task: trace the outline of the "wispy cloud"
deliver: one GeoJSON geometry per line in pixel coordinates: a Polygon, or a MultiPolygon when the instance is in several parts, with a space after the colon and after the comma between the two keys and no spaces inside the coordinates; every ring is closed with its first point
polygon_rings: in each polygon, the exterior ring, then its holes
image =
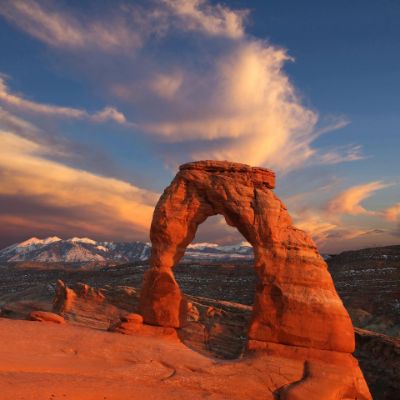
{"type": "Polygon", "coordinates": [[[338,149],[335,149],[319,155],[316,161],[318,163],[326,165],[331,165],[345,162],[349,162],[361,160],[367,158],[363,154],[361,145],[345,146],[338,149]]]}
{"type": "Polygon", "coordinates": [[[384,210],[383,214],[388,221],[396,221],[399,219],[400,215],[400,203],[398,203],[384,210]]]}
{"type": "Polygon", "coordinates": [[[311,235],[321,250],[327,252],[335,252],[339,250],[366,247],[393,242],[393,228],[388,225],[384,218],[387,210],[372,210],[366,209],[362,202],[379,191],[391,186],[393,184],[376,181],[361,185],[353,186],[348,188],[332,198],[330,194],[336,192],[339,181],[333,180],[331,183],[311,191],[297,194],[287,199],[288,208],[293,216],[297,227],[306,231],[311,235]],[[372,229],[371,220],[375,221],[372,229]]]}
{"type": "Polygon", "coordinates": [[[4,0],[0,6],[0,14],[24,31],[39,40],[53,47],[79,51],[84,50],[92,52],[96,50],[108,53],[124,53],[133,52],[142,47],[144,41],[151,35],[162,35],[171,30],[178,29],[186,31],[194,31],[213,36],[227,37],[235,39],[244,36],[244,21],[249,11],[244,10],[234,10],[220,4],[212,5],[206,0],[159,0],[149,1],[146,7],[115,2],[115,7],[108,9],[107,15],[94,17],[75,13],[62,6],[60,2],[42,2],[34,0],[4,0]]]}
{"type": "MultiPolygon", "coordinates": [[[[5,130],[9,130],[25,136],[36,134],[38,131],[37,127],[33,124],[7,111],[0,107],[0,129],[5,130]]],[[[0,83],[1,79],[0,77],[0,83]]],[[[0,84],[1,88],[1,83],[0,84]]]]}
{"type": "MultiPolygon", "coordinates": [[[[146,238],[154,206],[158,197],[156,193],[142,189],[122,180],[97,175],[90,172],[69,167],[58,162],[46,158],[51,155],[52,149],[16,135],[10,132],[0,131],[0,173],[1,177],[0,196],[2,202],[8,201],[8,207],[2,207],[0,214],[0,223],[15,230],[20,225],[20,232],[33,232],[37,227],[33,224],[38,221],[34,211],[35,207],[57,211],[52,217],[52,223],[62,235],[66,229],[69,233],[74,226],[77,233],[81,231],[91,234],[113,237],[136,238],[146,238]],[[21,211],[10,214],[9,210],[13,203],[19,203],[24,199],[27,208],[32,211],[28,218],[25,212],[21,211]]],[[[40,230],[46,220],[45,218],[40,221],[40,230]]]]}
{"type": "Polygon", "coordinates": [[[168,6],[172,16],[179,18],[179,27],[182,29],[202,32],[212,36],[224,36],[236,39],[245,35],[244,26],[244,20],[248,14],[248,10],[233,10],[226,6],[220,4],[212,5],[206,0],[162,0],[162,2],[168,6]]]}
{"type": "Polygon", "coordinates": [[[375,211],[365,209],[365,208],[361,203],[366,199],[372,196],[377,191],[389,186],[391,185],[380,181],[375,181],[369,183],[352,187],[341,193],[329,202],[327,207],[330,213],[357,215],[376,215],[375,211]]]}
{"type": "Polygon", "coordinates": [[[40,2],[33,0],[3,0],[0,6],[0,14],[24,31],[43,42],[54,47],[66,48],[79,50],[96,49],[109,52],[132,50],[140,46],[141,42],[140,36],[131,29],[124,18],[118,17],[95,21],[81,16],[77,16],[61,7],[60,3],[52,2],[40,2]]]}
{"type": "MultiPolygon", "coordinates": [[[[79,14],[55,1],[51,3],[18,0],[4,2],[0,7],[0,13],[25,32],[51,46],[65,50],[72,49],[88,59],[91,67],[90,76],[95,69],[102,80],[95,85],[104,85],[104,90],[112,90],[132,113],[126,117],[114,109],[106,109],[89,117],[96,121],[107,118],[123,124],[127,118],[134,120],[135,134],[151,135],[160,143],[169,142],[163,149],[165,159],[172,159],[177,163],[200,158],[228,159],[275,168],[281,171],[289,171],[311,163],[329,164],[362,159],[360,146],[336,149],[325,154],[312,145],[316,138],[327,131],[342,127],[348,121],[341,117],[326,125],[317,128],[318,112],[303,104],[302,98],[284,70],[285,63],[292,61],[286,50],[250,35],[246,31],[247,10],[239,10],[223,4],[206,0],[157,0],[135,4],[117,2],[111,11],[97,7],[95,16],[79,14]],[[105,58],[110,51],[118,52],[120,59],[110,67],[105,58]],[[170,43],[179,36],[179,55],[170,43]],[[190,59],[179,56],[190,52],[190,59]],[[92,52],[99,51],[94,58],[92,52]]],[[[87,112],[78,109],[37,104],[14,95],[13,102],[32,110],[87,119],[87,112]]]]}
{"type": "Polygon", "coordinates": [[[59,106],[35,102],[27,99],[20,95],[11,92],[8,87],[4,78],[0,76],[0,101],[10,106],[23,111],[58,117],[77,119],[88,119],[97,122],[113,121],[122,124],[127,122],[125,117],[123,114],[113,107],[106,107],[102,110],[93,114],[89,113],[85,110],[75,108],[59,106]]]}
{"type": "MultiPolygon", "coordinates": [[[[227,3],[205,0],[151,0],[144,2],[90,2],[94,13],[90,16],[78,7],[57,1],[5,0],[0,5],[0,14],[21,30],[45,44],[73,70],[75,64],[80,78],[89,80],[103,96],[110,96],[124,112],[110,106],[94,112],[78,108],[41,103],[10,89],[5,78],[0,76],[0,101],[7,110],[17,110],[24,113],[100,123],[110,121],[130,127],[133,135],[143,135],[157,153],[172,165],[198,158],[226,159],[274,168],[282,173],[317,164],[331,165],[363,159],[362,148],[356,144],[323,150],[314,143],[319,136],[346,126],[349,122],[346,117],[340,116],[327,119],[306,103],[285,70],[286,63],[294,61],[287,50],[252,36],[246,29],[248,10],[237,10],[227,3]]],[[[36,131],[34,126],[0,108],[0,127],[8,150],[1,150],[2,162],[1,167],[7,179],[0,196],[9,196],[16,205],[16,198],[23,198],[38,210],[39,204],[56,211],[50,220],[29,215],[32,224],[46,228],[47,224],[73,227],[72,222],[91,232],[109,232],[110,236],[117,235],[116,223],[126,232],[145,230],[151,215],[150,203],[142,199],[145,192],[126,182],[105,177],[49,160],[44,144],[23,132],[36,131]],[[15,166],[6,152],[15,156],[15,166]]],[[[322,204],[309,204],[316,193],[310,192],[299,202],[300,194],[289,209],[294,213],[297,225],[309,231],[320,245],[337,240],[353,240],[369,232],[360,224],[349,225],[343,220],[347,216],[382,218],[382,212],[367,209],[362,202],[388,185],[377,181],[351,187],[322,204]]],[[[22,227],[27,217],[18,212],[14,215],[2,215],[3,220],[22,227]]],[[[386,211],[386,219],[398,218],[395,206],[386,211]]],[[[329,198],[336,188],[326,190],[322,195],[329,198]]],[[[221,230],[220,223],[214,223],[215,231],[221,230]]]]}

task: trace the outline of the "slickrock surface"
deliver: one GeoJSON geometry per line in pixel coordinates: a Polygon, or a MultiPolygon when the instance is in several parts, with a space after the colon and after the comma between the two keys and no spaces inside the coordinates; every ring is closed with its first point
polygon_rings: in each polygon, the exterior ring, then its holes
{"type": "MultiPolygon", "coordinates": [[[[34,270],[28,269],[0,268],[0,308],[6,318],[26,319],[32,310],[52,310],[57,278],[68,282],[67,287],[79,289],[83,285],[76,282],[86,282],[96,287],[106,299],[101,310],[97,305],[90,305],[92,299],[83,297],[75,302],[70,312],[63,314],[68,322],[63,327],[76,324],[104,331],[130,313],[135,312],[139,294],[138,286],[142,278],[144,267],[131,265],[92,271],[72,270],[34,270]],[[109,302],[113,310],[112,314],[105,311],[109,302]]],[[[174,272],[182,289],[193,296],[186,296],[195,309],[188,312],[188,321],[184,328],[179,330],[179,336],[186,346],[208,357],[223,359],[235,359],[242,356],[247,334],[247,328],[252,308],[242,304],[236,304],[231,301],[250,304],[254,287],[253,279],[254,273],[250,266],[183,265],[175,267],[174,272]],[[206,312],[213,307],[217,312],[206,312]],[[229,301],[214,300],[223,298],[229,301]],[[214,297],[212,299],[198,296],[214,297]]],[[[395,366],[400,362],[400,355],[393,348],[399,348],[400,341],[392,338],[382,339],[382,335],[376,335],[372,332],[367,332],[373,339],[370,345],[364,346],[359,340],[358,330],[356,330],[356,356],[375,400],[397,400],[400,389],[399,373],[395,366]],[[390,352],[387,348],[388,341],[394,344],[390,352]]]]}
{"type": "Polygon", "coordinates": [[[303,356],[289,353],[282,356],[281,351],[249,355],[239,360],[225,361],[205,356],[187,347],[177,339],[167,340],[141,334],[132,336],[106,332],[73,325],[38,324],[33,322],[12,320],[0,318],[0,400],[32,400],[55,399],[88,400],[133,400],[198,399],[209,398],[215,400],[304,399],[304,392],[308,399],[322,399],[316,395],[315,386],[329,388],[324,400],[343,398],[350,399],[368,399],[368,393],[359,395],[364,388],[362,380],[349,374],[349,370],[354,368],[354,359],[349,355],[339,353],[340,365],[312,358],[305,364],[303,356]],[[332,397],[332,392],[340,389],[344,397],[332,397]]]}
{"type": "Polygon", "coordinates": [[[145,274],[140,305],[140,310],[146,323],[179,328],[186,319],[186,301],[174,277],[172,269],[182,257],[187,246],[194,238],[198,226],[210,216],[221,213],[229,225],[236,227],[253,247],[255,256],[255,270],[258,276],[252,318],[248,334],[253,341],[270,342],[350,353],[354,351],[354,333],[350,318],[337,294],[325,262],[319,254],[313,242],[306,233],[293,227],[290,217],[285,207],[272,191],[275,184],[273,171],[229,162],[201,161],[183,165],[171,184],[164,192],[155,208],[151,229],[152,252],[150,262],[151,269],[145,274]]]}

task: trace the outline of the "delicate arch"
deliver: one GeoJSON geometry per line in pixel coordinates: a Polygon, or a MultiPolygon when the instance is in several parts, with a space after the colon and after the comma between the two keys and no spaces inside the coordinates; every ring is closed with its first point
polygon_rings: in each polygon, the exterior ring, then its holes
{"type": "Polygon", "coordinates": [[[171,184],[164,192],[155,208],[150,233],[152,245],[150,268],[145,275],[141,292],[140,309],[146,323],[179,328],[184,321],[186,313],[186,302],[174,277],[172,270],[182,257],[188,244],[194,239],[198,226],[209,217],[216,214],[222,214],[229,225],[236,227],[254,248],[255,268],[258,278],[254,302],[252,319],[248,334],[251,346],[261,341],[345,352],[354,352],[354,332],[349,316],[336,292],[325,262],[319,254],[313,242],[306,233],[293,227],[286,208],[273,192],[275,176],[272,171],[236,163],[212,161],[200,161],[183,165],[171,184]]]}

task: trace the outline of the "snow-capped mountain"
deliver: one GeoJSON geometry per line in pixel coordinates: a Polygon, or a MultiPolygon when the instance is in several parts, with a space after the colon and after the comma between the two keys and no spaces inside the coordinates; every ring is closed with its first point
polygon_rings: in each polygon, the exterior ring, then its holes
{"type": "MultiPolygon", "coordinates": [[[[23,242],[14,244],[0,251],[0,262],[15,262],[24,261],[47,262],[118,262],[145,261],[149,258],[151,250],[151,243],[139,242],[118,242],[96,241],[89,238],[80,238],[76,237],[64,240],[56,236],[43,239],[33,237],[23,242]]],[[[224,246],[211,243],[197,243],[189,245],[184,256],[184,260],[191,261],[200,260],[198,261],[215,260],[221,261],[238,260],[251,260],[253,257],[253,251],[251,245],[245,242],[236,245],[224,246]]]]}
{"type": "Polygon", "coordinates": [[[197,260],[201,261],[210,260],[226,261],[233,260],[251,260],[253,257],[253,249],[251,245],[247,242],[243,242],[233,245],[220,245],[213,243],[193,243],[188,246],[183,259],[189,261],[193,261],[197,260]]]}
{"type": "Polygon", "coordinates": [[[95,261],[99,262],[110,261],[118,261],[123,262],[145,260],[149,257],[150,251],[150,247],[149,243],[137,242],[126,243],[122,242],[98,242],[88,238],[80,238],[76,237],[64,240],[58,237],[52,237],[44,239],[39,239],[34,237],[23,242],[12,245],[0,251],[0,261],[5,262],[26,261],[49,262],[86,262],[95,261]]]}

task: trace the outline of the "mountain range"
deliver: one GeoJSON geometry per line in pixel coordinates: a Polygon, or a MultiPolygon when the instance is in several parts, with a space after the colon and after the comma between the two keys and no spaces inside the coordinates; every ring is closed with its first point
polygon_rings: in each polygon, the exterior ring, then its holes
{"type": "MultiPolygon", "coordinates": [[[[146,261],[149,258],[151,250],[151,243],[137,241],[133,242],[122,242],[96,241],[89,238],[81,238],[75,237],[68,239],[62,239],[56,236],[43,239],[33,237],[20,243],[16,243],[1,250],[0,251],[0,262],[17,262],[24,261],[47,262],[126,262],[146,261]]],[[[235,245],[220,245],[213,243],[194,243],[189,245],[184,256],[184,260],[188,261],[197,260],[216,260],[220,261],[241,260],[251,260],[253,257],[253,250],[250,244],[243,242],[235,245]]]]}

